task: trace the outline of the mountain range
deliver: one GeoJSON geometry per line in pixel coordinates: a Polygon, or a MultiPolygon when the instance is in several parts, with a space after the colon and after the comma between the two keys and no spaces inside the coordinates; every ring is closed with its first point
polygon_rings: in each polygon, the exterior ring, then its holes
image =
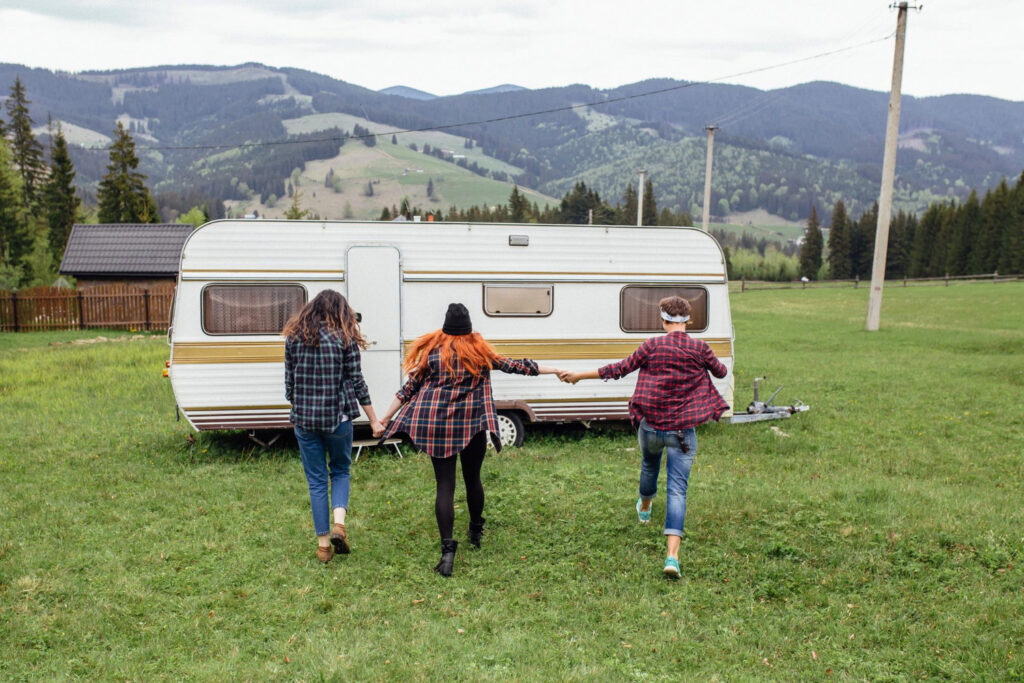
{"type": "MultiPolygon", "coordinates": [[[[654,79],[602,90],[580,85],[534,90],[508,85],[442,98],[404,85],[376,91],[309,71],[250,63],[231,67],[183,65],[73,74],[0,63],[0,93],[19,76],[31,101],[30,112],[42,135],[48,120],[58,121],[71,144],[80,184],[87,197],[105,171],[107,145],[118,120],[132,131],[148,181],[154,192],[199,195],[273,213],[276,201],[305,186],[303,202],[325,217],[374,216],[397,198],[442,205],[505,202],[512,182],[530,190],[531,201],[554,201],[581,180],[614,204],[644,168],[660,205],[700,215],[703,197],[706,126],[716,125],[711,212],[719,218],[761,209],[788,221],[803,220],[814,205],[827,222],[832,205],[842,198],[851,214],[868,209],[878,194],[888,95],[824,81],[767,91],[743,86],[654,79]]],[[[964,199],[973,187],[982,191],[1024,170],[1024,103],[966,94],[923,98],[903,96],[895,206],[918,213],[936,199],[964,199]]]]}

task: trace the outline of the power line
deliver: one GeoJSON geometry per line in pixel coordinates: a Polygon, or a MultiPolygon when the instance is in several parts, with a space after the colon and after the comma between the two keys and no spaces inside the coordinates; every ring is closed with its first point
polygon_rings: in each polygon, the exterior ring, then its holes
{"type": "Polygon", "coordinates": [[[357,136],[331,136],[298,140],[263,141],[229,145],[138,146],[139,151],[164,151],[217,150],[331,142],[377,138],[410,133],[440,131],[469,126],[481,125],[606,105],[706,85],[827,57],[888,40],[894,33],[888,35],[857,44],[787,61],[702,81],[688,82],[663,88],[586,103],[576,104],[529,112],[484,119],[416,128],[401,129],[382,133],[369,133],[357,136]]]}

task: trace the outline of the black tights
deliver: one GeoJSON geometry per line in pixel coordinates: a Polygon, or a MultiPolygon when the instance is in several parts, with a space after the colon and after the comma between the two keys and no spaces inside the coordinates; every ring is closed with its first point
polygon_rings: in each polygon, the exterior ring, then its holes
{"type": "MultiPolygon", "coordinates": [[[[484,492],[480,476],[482,465],[486,451],[487,432],[483,431],[474,436],[458,456],[461,460],[463,477],[466,488],[467,503],[471,521],[481,520],[484,506],[484,492]]],[[[446,458],[431,458],[435,473],[436,485],[435,513],[439,532],[442,540],[453,538],[454,514],[454,498],[456,474],[456,455],[446,458]]]]}

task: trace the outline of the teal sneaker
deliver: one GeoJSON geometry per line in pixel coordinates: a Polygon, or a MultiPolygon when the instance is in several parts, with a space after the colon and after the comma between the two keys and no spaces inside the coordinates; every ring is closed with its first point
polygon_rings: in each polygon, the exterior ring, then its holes
{"type": "Polygon", "coordinates": [[[642,499],[638,498],[636,509],[638,517],[640,523],[649,523],[651,519],[651,510],[645,511],[641,509],[642,505],[642,499]]]}
{"type": "Polygon", "coordinates": [[[681,575],[679,564],[677,558],[667,557],[665,563],[663,573],[669,578],[678,579],[681,575]]]}

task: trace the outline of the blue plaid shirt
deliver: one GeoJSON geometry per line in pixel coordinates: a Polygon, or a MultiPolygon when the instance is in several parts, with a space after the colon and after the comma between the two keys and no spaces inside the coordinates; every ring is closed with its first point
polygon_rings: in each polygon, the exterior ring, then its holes
{"type": "Polygon", "coordinates": [[[285,343],[285,397],[291,404],[290,421],[293,425],[309,430],[333,431],[343,418],[354,419],[360,415],[360,405],[371,404],[369,391],[362,374],[359,346],[353,341],[346,345],[341,337],[321,326],[319,346],[307,346],[300,340],[288,338],[285,343]]]}

